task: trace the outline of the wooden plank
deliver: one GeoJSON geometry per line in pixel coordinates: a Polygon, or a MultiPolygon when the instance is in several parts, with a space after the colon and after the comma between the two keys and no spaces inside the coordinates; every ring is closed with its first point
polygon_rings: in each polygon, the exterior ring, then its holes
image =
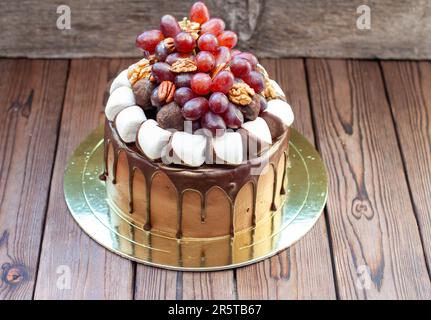
{"type": "Polygon", "coordinates": [[[329,198],[327,207],[339,298],[345,299],[402,299],[431,298],[431,286],[426,267],[418,229],[410,200],[405,176],[391,116],[378,63],[370,61],[311,60],[306,63],[308,74],[314,120],[316,124],[318,143],[329,172],[329,198]]]}
{"type": "MultiPolygon", "coordinates": [[[[293,57],[304,56],[323,57],[392,58],[431,59],[431,39],[427,36],[431,31],[431,14],[426,14],[431,8],[431,3],[426,0],[370,0],[364,1],[332,0],[323,1],[307,0],[302,1],[290,0],[229,0],[206,0],[214,16],[220,16],[226,20],[228,28],[238,32],[242,49],[253,50],[258,56],[275,57],[293,57]],[[357,28],[357,8],[364,3],[370,7],[371,29],[363,30],[357,28]]],[[[24,11],[21,2],[12,0],[5,0],[0,2],[2,36],[0,40],[0,56],[55,57],[124,57],[139,56],[140,52],[133,47],[136,35],[146,29],[158,27],[160,16],[168,13],[180,18],[188,14],[190,6],[194,1],[115,0],[65,0],[61,2],[54,0],[26,0],[24,11]],[[62,30],[57,28],[57,20],[61,16],[56,12],[59,5],[69,5],[71,14],[71,28],[62,30]]]]}
{"type": "Polygon", "coordinates": [[[48,210],[35,294],[35,299],[131,299],[133,294],[133,277],[134,271],[132,262],[122,258],[108,251],[89,238],[74,221],[67,208],[63,193],[63,179],[64,171],[68,158],[79,144],[100,122],[107,96],[108,84],[118,72],[129,65],[132,61],[118,60],[89,59],[85,60],[72,61],[65,100],[60,132],[59,145],[56,157],[48,210]],[[70,287],[67,286],[68,281],[63,277],[70,277],[70,287]]]}
{"type": "Polygon", "coordinates": [[[2,125],[0,129],[0,272],[0,300],[11,299],[31,299],[33,292],[41,239],[55,152],[63,98],[65,90],[68,61],[16,60],[0,60],[0,121],[2,125]]]}
{"type": "Polygon", "coordinates": [[[407,171],[407,176],[421,235],[426,257],[428,262],[428,268],[431,264],[431,216],[430,212],[431,204],[430,194],[431,190],[431,116],[431,67],[431,62],[382,62],[383,72],[397,132],[405,166],[407,171]]]}
{"type": "Polygon", "coordinates": [[[232,300],[236,299],[234,272],[232,269],[227,271],[211,272],[203,272],[197,273],[188,272],[183,274],[182,298],[188,300],[212,300],[217,299],[228,300],[232,300]]]}
{"type": "Polygon", "coordinates": [[[178,272],[156,268],[149,267],[144,265],[137,265],[135,292],[135,299],[140,300],[183,300],[181,299],[201,300],[224,299],[228,300],[236,299],[234,272],[231,270],[227,271],[209,272],[178,272]]]}
{"type": "MultiPolygon", "coordinates": [[[[333,274],[331,263],[327,232],[324,217],[322,216],[311,231],[302,239],[290,248],[274,257],[254,265],[243,268],[237,270],[237,287],[239,299],[335,299],[335,292],[333,274]]],[[[289,60],[267,60],[263,62],[268,71],[278,82],[284,90],[295,114],[294,126],[312,142],[314,142],[314,138],[303,61],[299,59],[289,60]]]]}
{"type": "Polygon", "coordinates": [[[138,264],[136,269],[135,292],[134,296],[136,300],[173,300],[180,299],[182,295],[182,276],[179,272],[156,268],[138,264]]]}

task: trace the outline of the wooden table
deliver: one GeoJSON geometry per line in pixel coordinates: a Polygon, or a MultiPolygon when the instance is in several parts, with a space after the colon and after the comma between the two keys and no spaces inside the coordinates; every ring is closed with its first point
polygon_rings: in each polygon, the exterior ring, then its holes
{"type": "Polygon", "coordinates": [[[201,273],[168,271],[136,264],[107,251],[84,234],[69,214],[63,196],[63,172],[68,158],[83,138],[103,120],[108,84],[118,72],[134,61],[125,59],[51,60],[1,59],[0,64],[0,271],[0,299],[249,299],[402,299],[431,298],[430,266],[431,258],[431,62],[296,59],[263,61],[269,72],[281,84],[295,112],[295,127],[317,146],[327,166],[330,182],[328,203],[323,215],[313,229],[295,245],[274,257],[250,266],[228,271],[201,273]]]}

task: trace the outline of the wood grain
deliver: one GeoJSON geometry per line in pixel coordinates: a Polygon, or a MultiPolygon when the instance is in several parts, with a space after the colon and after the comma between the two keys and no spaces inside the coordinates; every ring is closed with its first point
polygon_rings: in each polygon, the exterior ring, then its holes
{"type": "Polygon", "coordinates": [[[415,219],[391,116],[378,63],[369,61],[311,60],[306,63],[309,82],[314,120],[316,124],[318,143],[329,172],[329,198],[327,207],[339,298],[344,299],[411,299],[431,297],[431,286],[426,267],[418,229],[415,219]]]}
{"type": "MultiPolygon", "coordinates": [[[[335,291],[328,239],[324,217],[322,216],[311,231],[303,238],[289,249],[272,258],[256,264],[236,270],[238,299],[335,299],[335,291]]],[[[292,59],[288,60],[264,60],[263,62],[269,73],[281,86],[285,92],[288,100],[294,110],[295,118],[294,126],[313,143],[314,139],[303,61],[299,59],[292,59]]]]}
{"type": "MultiPolygon", "coordinates": [[[[394,58],[425,59],[431,58],[431,40],[428,36],[431,31],[431,3],[426,0],[366,0],[362,1],[334,0],[319,1],[313,0],[298,1],[294,0],[207,0],[207,4],[211,10],[213,16],[219,16],[226,20],[227,28],[238,31],[241,49],[252,50],[259,56],[274,57],[296,57],[300,56],[315,57],[394,58]],[[371,30],[359,30],[355,24],[358,18],[357,7],[364,4],[369,5],[371,14],[371,30]]],[[[96,0],[92,1],[80,0],[47,0],[42,2],[37,0],[26,0],[24,10],[21,1],[5,0],[0,2],[2,36],[0,40],[0,56],[51,57],[128,57],[141,55],[134,47],[135,36],[144,30],[158,28],[161,15],[168,13],[180,18],[188,14],[189,9],[194,0],[168,1],[144,0],[96,0]],[[71,29],[59,30],[57,26],[57,9],[58,5],[69,5],[71,12],[71,29]]]]}
{"type": "Polygon", "coordinates": [[[23,60],[0,60],[0,121],[1,125],[0,130],[0,300],[11,299],[31,299],[35,283],[41,238],[46,210],[51,175],[57,140],[57,132],[61,115],[63,96],[65,91],[68,62],[64,60],[59,61],[23,60]]]}
{"type": "Polygon", "coordinates": [[[219,299],[232,300],[236,298],[234,272],[231,270],[227,271],[209,272],[179,272],[150,267],[143,265],[137,265],[135,293],[135,299],[142,300],[180,300],[184,299],[193,300],[206,300],[219,299]]]}
{"type": "Polygon", "coordinates": [[[421,235],[426,257],[428,262],[428,268],[431,264],[431,216],[430,212],[431,204],[430,192],[431,188],[431,94],[431,62],[382,62],[383,72],[397,132],[405,166],[407,171],[407,176],[421,235]]]}
{"type": "Polygon", "coordinates": [[[72,61],[65,99],[60,131],[60,135],[51,187],[48,210],[35,295],[35,299],[131,299],[133,295],[133,275],[134,271],[132,262],[110,252],[97,244],[87,236],[73,220],[67,208],[63,193],[63,181],[64,169],[68,159],[78,145],[100,122],[107,96],[108,84],[118,72],[128,66],[133,61],[117,60],[104,60],[91,59],[87,60],[72,61]],[[66,282],[61,282],[64,276],[70,276],[70,288],[66,282]]]}

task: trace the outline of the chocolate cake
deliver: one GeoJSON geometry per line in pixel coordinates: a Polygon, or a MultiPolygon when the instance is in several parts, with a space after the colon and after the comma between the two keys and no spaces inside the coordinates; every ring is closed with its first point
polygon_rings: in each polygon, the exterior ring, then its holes
{"type": "Polygon", "coordinates": [[[195,2],[188,17],[179,21],[171,15],[161,17],[160,30],[149,30],[137,36],[136,45],[142,50],[144,57],[117,76],[112,83],[105,111],[106,116],[104,141],[105,171],[101,177],[106,180],[108,198],[112,208],[118,211],[122,217],[137,226],[168,237],[187,238],[210,238],[228,236],[253,227],[283,205],[286,197],[289,128],[293,121],[293,113],[279,85],[272,80],[253,54],[236,50],[237,36],[234,32],[225,30],[225,23],[220,18],[210,18],[207,7],[201,2],[195,2]]]}

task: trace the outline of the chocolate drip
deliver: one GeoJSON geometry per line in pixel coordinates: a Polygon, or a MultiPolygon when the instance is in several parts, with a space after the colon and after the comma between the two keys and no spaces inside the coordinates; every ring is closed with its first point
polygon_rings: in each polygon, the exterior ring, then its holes
{"type": "Polygon", "coordinates": [[[182,208],[183,204],[184,192],[181,192],[179,196],[178,198],[177,196],[177,214],[178,222],[177,220],[178,226],[177,233],[176,235],[177,239],[181,239],[182,235],[182,215],[183,211],[182,208]]]}
{"type": "Polygon", "coordinates": [[[153,176],[152,176],[148,179],[146,175],[145,174],[146,188],[146,197],[147,201],[146,218],[146,222],[144,226],[144,230],[148,231],[151,230],[151,190],[152,180],[153,176]]]}
{"type": "Polygon", "coordinates": [[[108,174],[108,156],[110,140],[109,138],[106,138],[106,123],[105,125],[105,130],[104,149],[104,158],[103,165],[104,167],[103,172],[99,177],[102,181],[106,181],[108,174]]]}
{"type": "Polygon", "coordinates": [[[271,206],[271,210],[273,211],[277,210],[277,206],[275,202],[276,195],[277,191],[277,185],[278,175],[277,171],[278,164],[276,167],[273,162],[272,164],[271,162],[271,166],[272,168],[274,173],[273,190],[272,201],[271,206]]]}
{"type": "Polygon", "coordinates": [[[203,195],[200,195],[201,203],[201,223],[205,223],[206,221],[206,213],[204,205],[204,200],[202,196],[203,195]]]}
{"type": "Polygon", "coordinates": [[[133,184],[135,168],[131,167],[131,165],[128,160],[129,176],[129,182],[128,180],[129,188],[128,187],[129,195],[129,212],[131,215],[134,211],[133,196],[133,184]]]}
{"type": "Polygon", "coordinates": [[[256,215],[257,191],[257,182],[253,181],[252,180],[253,192],[253,199],[252,204],[253,202],[252,222],[252,227],[255,227],[257,222],[256,219],[256,215]]]}
{"type": "Polygon", "coordinates": [[[285,195],[286,193],[285,186],[285,182],[287,175],[287,168],[288,152],[288,148],[284,153],[284,168],[282,180],[280,194],[285,195]]]}
{"type": "MultiPolygon", "coordinates": [[[[198,168],[190,168],[173,165],[166,165],[159,161],[153,161],[146,158],[135,144],[125,144],[119,137],[113,124],[106,119],[105,126],[104,158],[105,170],[105,179],[110,173],[108,169],[108,159],[109,147],[112,146],[114,155],[112,171],[112,184],[116,183],[117,166],[120,151],[124,151],[126,156],[129,168],[129,210],[131,214],[134,210],[133,197],[133,181],[136,169],[141,171],[145,178],[146,184],[146,197],[147,201],[145,230],[151,230],[151,187],[153,178],[157,172],[164,172],[173,184],[179,196],[177,205],[178,225],[177,237],[182,238],[182,217],[183,193],[187,190],[197,191],[201,196],[201,222],[206,223],[205,198],[210,189],[216,186],[226,193],[230,206],[230,234],[234,235],[234,204],[238,193],[244,185],[251,181],[253,188],[253,202],[252,225],[256,227],[256,208],[258,179],[260,175],[255,172],[251,174],[252,170],[262,169],[262,163],[267,162],[274,168],[274,184],[271,211],[275,208],[275,198],[277,190],[277,171],[276,166],[280,158],[280,153],[284,152],[285,160],[288,153],[283,151],[287,149],[290,134],[289,129],[276,141],[272,147],[264,156],[250,160],[243,164],[236,167],[220,165],[204,165],[198,168]]],[[[284,184],[287,169],[284,169],[281,193],[285,193],[284,184]]]]}

